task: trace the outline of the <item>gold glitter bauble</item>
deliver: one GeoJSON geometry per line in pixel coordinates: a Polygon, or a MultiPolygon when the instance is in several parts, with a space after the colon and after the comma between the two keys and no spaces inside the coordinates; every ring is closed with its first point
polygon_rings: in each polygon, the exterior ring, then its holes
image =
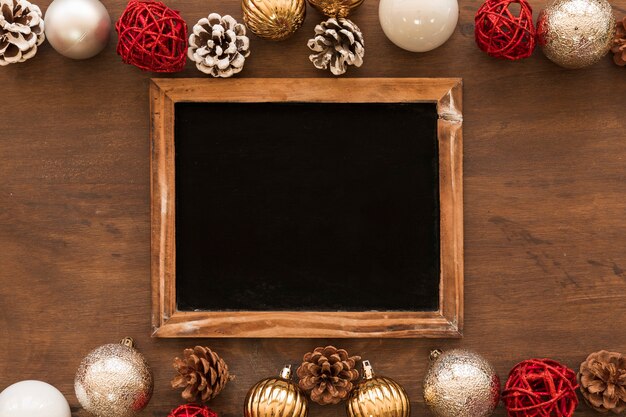
{"type": "Polygon", "coordinates": [[[95,349],[84,358],[80,365],[75,378],[75,390],[77,398],[84,409],[98,417],[133,417],[148,404],[153,392],[153,379],[151,370],[143,355],[134,349],[132,339],[126,338],[119,344],[106,344],[95,349]]]}
{"type": "Polygon", "coordinates": [[[585,67],[595,63],[608,53],[615,31],[615,20],[611,6],[606,0],[552,0],[540,14],[537,24],[538,43],[541,47],[543,52],[550,60],[563,67],[572,69],[585,67]]]}
{"type": "Polygon", "coordinates": [[[305,0],[242,0],[243,19],[246,25],[255,35],[268,40],[278,41],[286,39],[295,33],[301,26],[304,20],[306,11],[306,5],[305,0]]]}
{"type": "Polygon", "coordinates": [[[499,402],[500,390],[500,381],[491,364],[479,355],[470,351],[459,349],[443,352],[437,350],[431,353],[432,362],[424,381],[424,398],[427,405],[435,417],[483,417],[490,416],[499,402]]]}
{"type": "Polygon", "coordinates": [[[364,0],[308,0],[311,5],[320,12],[329,17],[333,17],[346,18],[350,13],[352,11],[357,8],[362,4],[364,0]]]}
{"type": "Polygon", "coordinates": [[[409,417],[410,413],[410,404],[409,399],[404,389],[397,383],[393,380],[385,377],[375,377],[369,361],[363,361],[364,374],[364,378],[354,389],[351,393],[347,403],[347,416],[352,417],[409,417]]]}
{"type": "Polygon", "coordinates": [[[281,372],[280,377],[274,378],[267,378],[260,381],[251,388],[246,397],[244,404],[244,417],[306,417],[308,412],[308,405],[307,398],[297,385],[290,380],[291,374],[291,366],[285,366],[281,372]]]}

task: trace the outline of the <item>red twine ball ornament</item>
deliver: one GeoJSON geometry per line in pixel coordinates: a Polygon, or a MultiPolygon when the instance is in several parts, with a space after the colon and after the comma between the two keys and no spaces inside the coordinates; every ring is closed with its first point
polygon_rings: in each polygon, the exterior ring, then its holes
{"type": "Polygon", "coordinates": [[[180,406],[171,412],[168,417],[217,417],[218,414],[204,405],[190,404],[185,404],[180,406]]]}
{"type": "Polygon", "coordinates": [[[511,60],[518,60],[531,56],[536,46],[536,30],[533,23],[532,8],[526,0],[487,0],[476,13],[475,20],[475,39],[479,48],[491,56],[511,60]],[[516,16],[509,7],[514,3],[519,4],[519,12],[516,16]]]}
{"type": "Polygon", "coordinates": [[[171,9],[160,2],[131,0],[115,26],[119,37],[117,48],[117,52],[125,63],[130,64],[147,71],[168,73],[181,71],[184,67],[186,62],[187,42],[187,27],[185,22],[177,11],[171,9]]]}
{"type": "Polygon", "coordinates": [[[556,361],[548,359],[531,359],[519,363],[510,372],[504,388],[502,398],[507,410],[509,417],[571,417],[578,404],[576,393],[578,386],[575,372],[556,361]]]}

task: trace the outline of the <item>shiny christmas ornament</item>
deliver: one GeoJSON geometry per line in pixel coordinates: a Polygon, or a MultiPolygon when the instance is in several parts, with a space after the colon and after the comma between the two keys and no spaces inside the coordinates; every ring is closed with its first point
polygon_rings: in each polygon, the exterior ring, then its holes
{"type": "Polygon", "coordinates": [[[454,32],[458,21],[459,11],[457,0],[380,0],[379,7],[379,20],[385,34],[393,43],[399,47],[412,52],[424,52],[432,50],[440,46],[447,41],[454,32]]]}
{"type": "Polygon", "coordinates": [[[45,26],[45,34],[48,41],[57,52],[69,58],[81,60],[90,58],[101,52],[108,43],[111,29],[111,22],[109,14],[101,2],[97,0],[54,0],[47,9],[44,20],[45,26]]]}
{"type": "Polygon", "coordinates": [[[291,376],[291,366],[287,365],[282,370],[279,378],[273,377],[267,378],[260,381],[251,388],[246,397],[244,404],[244,417],[306,417],[308,412],[308,405],[307,398],[297,385],[290,380],[291,376]]]}
{"type": "Polygon", "coordinates": [[[305,18],[306,6],[305,0],[242,0],[243,21],[250,30],[256,35],[264,39],[275,41],[280,41],[288,38],[294,34],[301,26],[305,18]]]}
{"type": "Polygon", "coordinates": [[[500,391],[500,380],[490,363],[476,353],[461,349],[454,349],[443,353],[438,350],[431,352],[431,364],[424,381],[424,400],[435,417],[486,417],[492,414],[499,401],[500,391]]]}
{"type": "Polygon", "coordinates": [[[108,344],[98,347],[87,355],[80,364],[75,379],[75,393],[82,407],[97,417],[133,417],[147,405],[152,395],[153,387],[153,379],[151,370],[144,357],[134,347],[134,341],[130,338],[125,338],[118,344],[108,344]]]}
{"type": "Polygon", "coordinates": [[[309,4],[317,10],[328,17],[346,18],[350,13],[361,5],[364,0],[308,0],[309,4]]]}
{"type": "Polygon", "coordinates": [[[71,417],[71,411],[67,401],[61,392],[50,384],[41,381],[31,380],[26,380],[13,384],[0,393],[0,417],[71,417]]]}
{"type": "Polygon", "coordinates": [[[351,393],[347,403],[347,411],[348,417],[409,417],[410,413],[410,404],[409,399],[404,389],[397,383],[393,380],[385,377],[375,377],[370,361],[363,361],[363,366],[364,378],[355,388],[351,393]]]}
{"type": "Polygon", "coordinates": [[[615,20],[610,4],[605,0],[552,0],[540,14],[537,23],[537,31],[538,43],[541,47],[543,52],[551,61],[565,68],[582,68],[593,64],[600,60],[610,49],[615,31],[615,20]]]}

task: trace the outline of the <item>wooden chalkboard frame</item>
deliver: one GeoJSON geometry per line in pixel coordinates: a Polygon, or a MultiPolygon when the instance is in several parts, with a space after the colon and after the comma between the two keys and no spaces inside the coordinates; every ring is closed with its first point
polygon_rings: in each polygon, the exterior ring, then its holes
{"type": "Polygon", "coordinates": [[[358,338],[461,337],[463,325],[463,257],[462,80],[455,78],[425,79],[421,78],[339,79],[236,79],[220,80],[198,79],[153,79],[150,86],[151,142],[151,266],[152,288],[152,336],[157,337],[246,337],[358,338]],[[440,282],[438,311],[420,312],[260,312],[178,311],[176,307],[175,234],[175,201],[174,106],[176,102],[364,102],[383,103],[422,102],[436,103],[438,116],[440,216],[440,282]]]}

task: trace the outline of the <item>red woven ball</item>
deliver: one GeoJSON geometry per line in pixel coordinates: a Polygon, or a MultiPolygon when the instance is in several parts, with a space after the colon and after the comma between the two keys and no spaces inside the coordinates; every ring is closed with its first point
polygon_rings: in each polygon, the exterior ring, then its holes
{"type": "Polygon", "coordinates": [[[131,0],[116,25],[116,30],[119,36],[117,47],[117,52],[125,63],[133,65],[143,70],[168,73],[181,71],[184,67],[186,62],[187,42],[187,27],[185,22],[177,11],[171,9],[160,2],[131,0]]]}
{"type": "Polygon", "coordinates": [[[171,412],[167,417],[217,417],[218,415],[214,411],[203,405],[191,404],[186,404],[180,406],[171,412]]]}
{"type": "Polygon", "coordinates": [[[479,48],[491,56],[504,59],[515,60],[530,57],[536,45],[536,30],[533,22],[532,9],[526,0],[487,0],[476,13],[475,20],[475,39],[479,48]],[[519,13],[514,13],[510,7],[514,3],[519,4],[519,13]]]}
{"type": "Polygon", "coordinates": [[[548,359],[531,359],[519,363],[511,370],[503,391],[502,399],[505,404],[509,417],[571,417],[578,404],[576,393],[578,386],[575,372],[556,361],[548,359]]]}

